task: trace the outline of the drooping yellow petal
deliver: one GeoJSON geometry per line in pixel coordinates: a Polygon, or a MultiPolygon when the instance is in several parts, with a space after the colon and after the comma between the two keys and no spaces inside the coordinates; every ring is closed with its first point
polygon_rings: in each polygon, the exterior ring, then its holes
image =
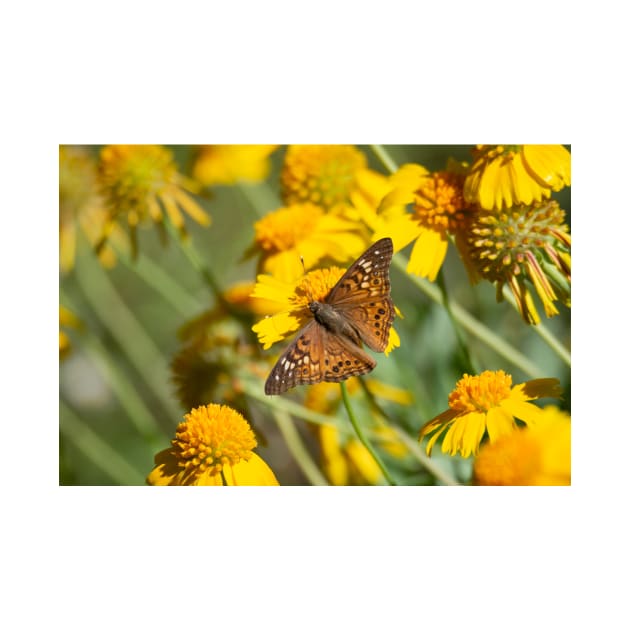
{"type": "Polygon", "coordinates": [[[431,281],[435,280],[445,258],[448,246],[448,240],[444,231],[438,231],[426,228],[421,230],[419,235],[413,247],[407,268],[408,273],[412,273],[421,277],[425,277],[431,281]]]}
{"type": "Polygon", "coordinates": [[[256,453],[252,453],[249,460],[242,460],[237,464],[226,467],[223,472],[227,485],[242,486],[250,486],[279,485],[279,484],[273,472],[263,459],[259,457],[256,453]]]}
{"type": "Polygon", "coordinates": [[[505,409],[503,404],[500,406],[489,409],[487,413],[486,423],[486,427],[490,441],[493,442],[503,435],[510,433],[514,430],[515,424],[513,416],[505,409]]]}

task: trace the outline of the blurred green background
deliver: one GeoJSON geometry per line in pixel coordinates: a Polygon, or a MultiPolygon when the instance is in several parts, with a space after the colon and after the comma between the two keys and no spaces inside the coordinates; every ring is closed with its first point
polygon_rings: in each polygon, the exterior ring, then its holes
{"type": "MultiPolygon", "coordinates": [[[[60,276],[60,303],[73,311],[83,322],[81,330],[67,329],[73,347],[69,356],[60,363],[60,485],[142,484],[151,470],[155,453],[169,446],[175,427],[189,409],[183,409],[174,394],[169,365],[181,344],[177,337],[177,329],[212,306],[214,300],[203,280],[171,237],[166,248],[161,243],[156,228],[139,229],[139,258],[136,264],[165,271],[184,293],[178,309],[165,301],[133,268],[121,261],[110,271],[102,268],[85,238],[80,235],[74,270],[60,276]],[[137,415],[120,404],[119,391],[127,391],[137,406],[137,415]],[[135,359],[130,361],[128,345],[133,347],[135,359]]],[[[443,309],[430,301],[398,270],[391,267],[392,298],[404,316],[393,323],[401,338],[401,346],[391,355],[396,361],[377,356],[378,366],[370,376],[413,392],[415,402],[409,407],[391,406],[393,421],[415,437],[420,426],[447,407],[448,395],[463,372],[455,333],[443,309]]],[[[238,281],[256,279],[255,260],[242,261],[243,253],[253,242],[255,221],[268,212],[283,206],[279,194],[279,174],[285,150],[282,146],[271,155],[272,171],[264,183],[211,187],[210,194],[195,198],[212,217],[212,225],[205,229],[186,216],[186,224],[195,248],[224,289],[238,281]]],[[[570,371],[507,303],[496,304],[494,287],[485,282],[471,288],[464,267],[451,246],[443,270],[450,296],[535,362],[547,376],[559,378],[566,395],[562,407],[570,408],[570,371]]],[[[267,441],[256,450],[272,468],[281,485],[308,483],[293,459],[277,427],[262,403],[253,402],[255,424],[267,441]]],[[[470,145],[397,145],[385,147],[398,166],[414,161],[432,170],[445,168],[448,158],[470,161],[470,145]]],[[[469,349],[480,369],[503,369],[512,374],[515,384],[529,378],[468,334],[469,349]]],[[[542,322],[564,346],[570,348],[570,311],[559,305],[560,315],[542,322]]],[[[442,456],[437,448],[432,458],[463,480],[469,473],[470,461],[442,456]]],[[[190,174],[195,146],[170,146],[182,174],[190,174]]],[[[317,443],[303,420],[295,419],[295,425],[316,462],[319,456],[317,443]]],[[[431,483],[431,479],[417,464],[405,472],[406,483],[431,483]]],[[[570,188],[552,195],[566,212],[570,226],[570,188]]],[[[372,169],[388,174],[368,146],[359,146],[372,169]]],[[[265,352],[274,357],[286,343],[265,352]]],[[[101,147],[86,147],[96,157],[101,147]]]]}

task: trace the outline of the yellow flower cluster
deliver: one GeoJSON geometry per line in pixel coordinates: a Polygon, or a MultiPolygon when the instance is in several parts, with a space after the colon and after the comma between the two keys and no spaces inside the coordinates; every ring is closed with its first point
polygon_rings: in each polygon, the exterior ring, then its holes
{"type": "MultiPolygon", "coordinates": [[[[391,167],[389,176],[376,171],[363,150],[351,145],[205,145],[192,148],[188,160],[177,149],[158,145],[109,145],[99,148],[61,146],[59,150],[60,194],[60,271],[65,279],[80,262],[82,237],[105,269],[112,269],[117,257],[137,265],[140,227],[152,225],[165,245],[170,231],[178,234],[182,250],[214,297],[214,304],[200,308],[180,331],[181,345],[170,361],[173,391],[186,414],[168,448],[158,453],[146,483],[153,485],[279,485],[274,473],[254,450],[265,441],[265,419],[256,406],[262,402],[282,413],[298,408],[313,421],[311,438],[320,457],[321,479],[304,467],[309,478],[337,485],[396,483],[396,478],[424,479],[434,459],[473,458],[469,482],[479,485],[570,485],[570,416],[565,410],[536,401],[563,396],[558,378],[536,378],[514,384],[512,375],[502,369],[477,371],[466,336],[479,331],[453,307],[442,268],[449,252],[459,255],[466,284],[492,283],[497,302],[512,297],[520,315],[513,318],[524,331],[540,331],[541,313],[553,318],[571,303],[571,237],[566,215],[555,194],[571,184],[571,153],[561,145],[479,145],[472,148],[470,161],[450,160],[438,171],[413,162],[391,167]],[[402,347],[397,305],[396,270],[426,290],[454,323],[462,368],[448,379],[448,408],[431,401],[428,384],[421,400],[403,385],[414,378],[414,365],[397,366],[397,355],[418,356],[442,341],[416,338],[416,355],[402,347]],[[187,230],[210,226],[214,197],[229,193],[252,198],[257,190],[268,207],[249,217],[235,208],[234,218],[247,224],[233,265],[194,249],[187,230]],[[430,421],[392,421],[397,409],[410,408],[416,399],[430,421]],[[385,380],[361,379],[377,365],[368,350],[388,354],[397,351],[383,360],[385,380]],[[297,332],[271,366],[264,351],[297,332]],[[326,423],[321,416],[334,417],[343,404],[356,435],[338,420],[326,423]],[[310,386],[296,391],[290,407],[272,398],[298,385],[310,386]],[[272,172],[276,178],[278,197],[264,189],[272,172]],[[249,263],[248,277],[225,288],[243,268],[249,263]],[[401,435],[413,435],[411,446],[401,435]]],[[[177,299],[184,291],[163,266],[155,275],[138,265],[137,273],[181,312],[188,312],[177,299]]],[[[68,329],[82,326],[83,317],[60,306],[60,359],[70,352],[68,329]]],[[[433,317],[411,290],[399,303],[412,312],[410,326],[433,317]]]]}

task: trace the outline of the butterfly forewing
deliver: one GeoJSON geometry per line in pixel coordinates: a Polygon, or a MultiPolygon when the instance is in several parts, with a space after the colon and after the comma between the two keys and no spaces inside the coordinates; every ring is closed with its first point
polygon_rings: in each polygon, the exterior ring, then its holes
{"type": "Polygon", "coordinates": [[[389,269],[393,253],[392,239],[384,238],[372,245],[345,273],[326,298],[326,302],[331,305],[353,325],[364,343],[374,351],[381,352],[387,347],[391,325],[395,314],[390,292],[389,269]]]}
{"type": "Polygon", "coordinates": [[[390,294],[389,268],[393,253],[392,239],[386,238],[378,241],[353,263],[324,300],[325,309],[321,303],[314,302],[310,305],[317,318],[307,324],[278,360],[265,383],[265,394],[279,394],[297,385],[323,382],[340,382],[352,376],[368,373],[375,367],[376,361],[361,348],[356,336],[374,351],[383,352],[387,346],[391,325],[394,318],[394,309],[390,294]]]}

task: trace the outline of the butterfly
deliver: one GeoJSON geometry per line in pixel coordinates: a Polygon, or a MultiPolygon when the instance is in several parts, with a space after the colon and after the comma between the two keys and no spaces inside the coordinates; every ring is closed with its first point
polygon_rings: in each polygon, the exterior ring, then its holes
{"type": "Polygon", "coordinates": [[[269,395],[282,393],[297,385],[326,382],[341,382],[352,376],[368,373],[376,366],[376,361],[362,349],[362,342],[375,352],[383,352],[387,347],[390,330],[395,314],[390,294],[389,268],[393,253],[393,246],[391,238],[383,238],[372,245],[353,263],[321,302],[313,300],[307,305],[313,316],[277,361],[265,382],[265,393],[269,395]]]}

